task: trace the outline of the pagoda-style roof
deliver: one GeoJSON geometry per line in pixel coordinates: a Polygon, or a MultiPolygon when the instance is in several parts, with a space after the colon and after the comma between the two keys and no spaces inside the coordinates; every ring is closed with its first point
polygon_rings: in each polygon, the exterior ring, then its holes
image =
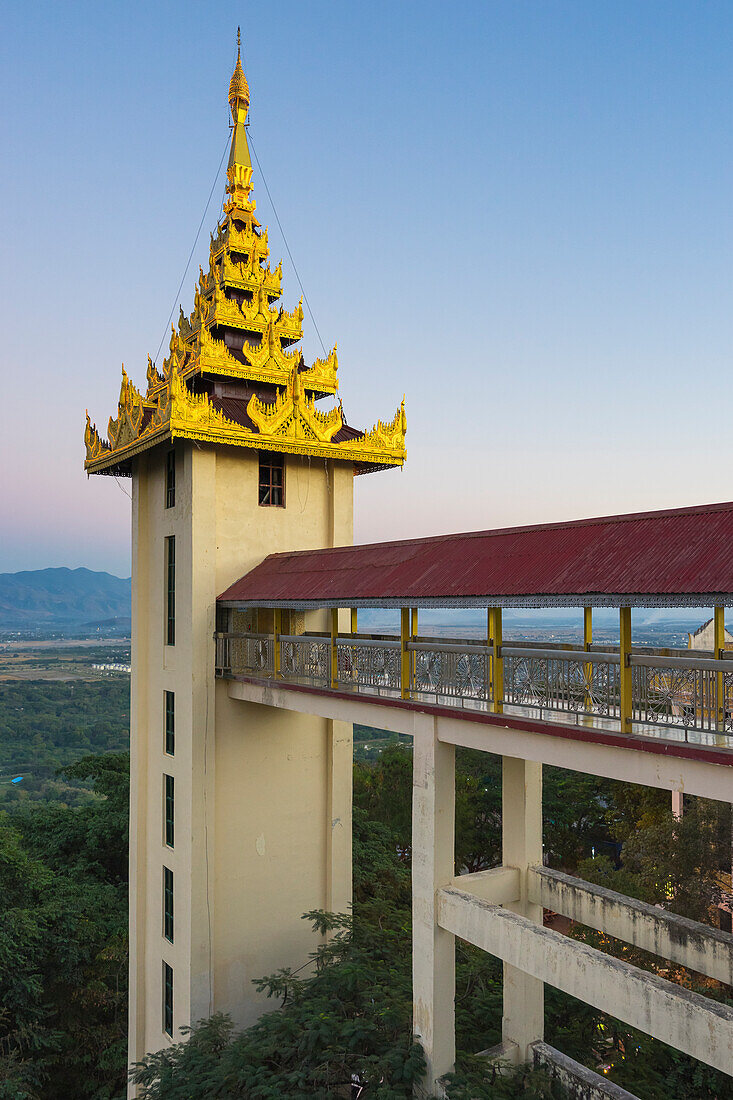
{"type": "Polygon", "coordinates": [[[247,140],[249,90],[239,55],[229,91],[233,125],[223,216],[211,237],[208,271],[200,270],[192,312],[187,317],[181,309],[177,327],[172,325],[169,352],[160,369],[148,359],[146,392],[136,389],[123,368],[117,416],[109,420],[106,439],[101,436],[87,414],[85,467],[89,473],[131,474],[133,456],[163,442],[182,437],[200,442],[325,457],[354,464],[355,473],[402,465],[406,458],[404,400],[391,421],[378,423],[366,432],[347,425],[340,400],[323,412],[315,403],[339,392],[337,348],[308,366],[297,343],[302,339],[303,301],[289,312],[277,304],[282,294],[282,263],[270,270],[268,237],[255,216],[256,202],[251,198],[252,171],[247,140]]]}

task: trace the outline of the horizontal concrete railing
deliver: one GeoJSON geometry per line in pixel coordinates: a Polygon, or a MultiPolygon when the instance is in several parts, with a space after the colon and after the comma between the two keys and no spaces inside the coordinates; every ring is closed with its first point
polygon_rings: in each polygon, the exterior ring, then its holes
{"type": "Polygon", "coordinates": [[[550,1076],[561,1084],[570,1097],[580,1100],[639,1100],[636,1096],[557,1050],[545,1042],[537,1042],[531,1045],[533,1066],[546,1069],[550,1076]]]}
{"type": "Polygon", "coordinates": [[[520,916],[451,885],[438,891],[438,924],[445,930],[501,959],[517,969],[613,1016],[651,1036],[726,1073],[730,1073],[733,1062],[733,1008],[713,1001],[520,916]]]}
{"type": "Polygon", "coordinates": [[[561,914],[577,922],[728,985],[733,985],[733,936],[716,928],[693,921],[663,909],[549,868],[535,867],[528,871],[528,896],[530,901],[561,914]]]}

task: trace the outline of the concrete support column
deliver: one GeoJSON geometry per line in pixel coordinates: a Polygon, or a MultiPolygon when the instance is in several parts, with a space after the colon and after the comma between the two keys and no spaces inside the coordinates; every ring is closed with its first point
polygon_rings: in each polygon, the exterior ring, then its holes
{"type": "Polygon", "coordinates": [[[437,724],[434,718],[426,715],[417,718],[414,738],[412,836],[413,967],[413,1030],[424,1049],[427,1061],[427,1073],[422,1085],[426,1096],[440,1095],[439,1079],[455,1066],[455,941],[453,935],[437,926],[437,891],[451,880],[454,874],[455,746],[440,743],[437,738],[437,724]]]}
{"type": "MultiPolygon", "coordinates": [[[[505,756],[502,760],[502,819],[503,865],[519,869],[520,900],[507,908],[542,925],[542,905],[530,903],[528,896],[528,867],[542,865],[542,764],[505,756]]],[[[531,1044],[544,1038],[544,989],[543,982],[504,962],[502,1041],[513,1051],[518,1062],[524,1062],[532,1058],[531,1044]]]]}
{"type": "Polygon", "coordinates": [[[326,891],[325,907],[328,911],[345,914],[350,910],[352,899],[352,846],[353,726],[349,723],[333,720],[326,720],[327,754],[327,797],[328,801],[326,891]]]}

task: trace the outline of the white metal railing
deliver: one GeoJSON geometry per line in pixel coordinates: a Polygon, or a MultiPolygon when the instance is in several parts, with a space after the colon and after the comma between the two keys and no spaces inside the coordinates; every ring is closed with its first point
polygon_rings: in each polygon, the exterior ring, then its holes
{"type": "Polygon", "coordinates": [[[330,682],[330,639],[312,635],[284,635],[279,637],[280,649],[280,674],[282,678],[296,681],[328,686],[330,682]]]}
{"type": "MultiPolygon", "coordinates": [[[[254,675],[277,678],[327,688],[432,701],[446,705],[530,713],[538,718],[551,714],[580,723],[597,720],[611,729],[622,717],[622,659],[617,646],[551,646],[529,642],[507,643],[495,648],[478,640],[422,637],[403,639],[385,635],[307,633],[299,635],[220,633],[216,634],[216,672],[218,676],[254,675]]],[[[733,741],[733,653],[716,659],[710,654],[678,649],[648,650],[635,646],[624,658],[631,676],[630,723],[638,733],[654,727],[678,730],[686,739],[691,731],[712,733],[733,741]]]]}
{"type": "Polygon", "coordinates": [[[215,635],[216,643],[216,673],[220,676],[232,676],[238,671],[257,672],[263,674],[272,674],[274,666],[273,662],[274,644],[273,635],[254,633],[220,632],[215,635]]]}
{"type": "Polygon", "coordinates": [[[411,679],[410,690],[421,697],[433,695],[439,701],[446,699],[452,701],[475,701],[487,703],[492,699],[490,663],[492,648],[482,643],[464,642],[429,642],[413,641],[407,643],[407,650],[413,655],[410,665],[411,679]]]}
{"type": "Polygon", "coordinates": [[[733,710],[733,671],[728,660],[664,657],[631,654],[633,720],[638,723],[687,730],[732,732],[731,714],[733,710]]]}
{"type": "Polygon", "coordinates": [[[338,687],[367,688],[379,694],[399,695],[401,691],[401,645],[399,640],[382,638],[356,638],[352,636],[338,636],[336,640],[337,664],[336,663],[338,687]]]}
{"type": "Polygon", "coordinates": [[[504,659],[504,702],[537,711],[540,718],[543,711],[562,711],[577,716],[612,718],[619,716],[619,677],[620,657],[618,653],[559,649],[541,649],[506,645],[501,648],[504,659]]]}

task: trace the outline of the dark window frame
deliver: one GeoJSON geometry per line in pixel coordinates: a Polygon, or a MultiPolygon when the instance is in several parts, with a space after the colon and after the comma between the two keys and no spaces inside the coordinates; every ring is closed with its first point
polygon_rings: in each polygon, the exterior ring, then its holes
{"type": "Polygon", "coordinates": [[[166,540],[166,644],[171,646],[175,645],[175,571],[176,567],[175,554],[175,536],[168,536],[166,540]]]}
{"type": "Polygon", "coordinates": [[[173,881],[173,871],[164,865],[163,870],[163,932],[164,936],[170,943],[174,943],[174,904],[173,881]]]}
{"type": "Polygon", "coordinates": [[[260,451],[259,456],[258,505],[265,507],[285,507],[286,500],[285,481],[285,455],[280,453],[260,451]]]}
{"type": "Polygon", "coordinates": [[[175,831],[175,823],[174,819],[175,811],[175,784],[174,777],[164,773],[164,838],[166,846],[170,848],[174,848],[175,831]]]}
{"type": "Polygon", "coordinates": [[[176,479],[176,453],[173,448],[167,452],[166,458],[165,477],[165,505],[166,509],[171,508],[175,506],[176,479]]]}
{"type": "Polygon", "coordinates": [[[175,695],[173,691],[164,690],[164,708],[165,722],[164,726],[165,736],[165,753],[173,757],[175,750],[175,695]]]}
{"type": "Polygon", "coordinates": [[[173,968],[163,959],[162,969],[163,1001],[163,1021],[162,1019],[164,1033],[171,1037],[173,1036],[173,968]]]}

